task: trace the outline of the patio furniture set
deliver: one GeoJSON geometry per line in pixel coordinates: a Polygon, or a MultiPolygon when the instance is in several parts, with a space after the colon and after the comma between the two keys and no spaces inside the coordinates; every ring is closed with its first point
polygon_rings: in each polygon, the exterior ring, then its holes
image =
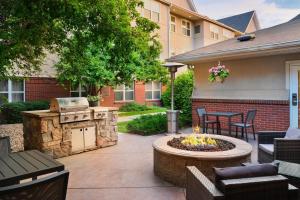
{"type": "Polygon", "coordinates": [[[242,112],[207,112],[205,108],[206,107],[200,107],[196,109],[198,115],[199,121],[199,125],[201,125],[203,130],[203,133],[207,133],[209,125],[211,125],[213,133],[215,132],[215,125],[216,127],[216,132],[220,135],[222,130],[221,128],[220,117],[224,117],[228,118],[228,133],[231,137],[232,127],[235,127],[236,131],[236,138],[238,135],[238,130],[241,129],[242,137],[244,137],[244,132],[245,134],[247,142],[248,140],[248,128],[252,128],[253,137],[255,140],[255,131],[254,126],[255,126],[254,122],[257,110],[249,110],[246,116],[246,118],[244,121],[244,113],[242,112]],[[234,117],[240,117],[240,121],[236,122],[233,122],[232,119],[234,117]]]}
{"type": "Polygon", "coordinates": [[[242,166],[222,168],[214,168],[215,176],[215,180],[209,179],[199,169],[194,166],[188,166],[186,174],[187,178],[186,191],[186,200],[221,200],[225,199],[236,200],[246,200],[250,199],[263,200],[272,199],[281,200],[285,199],[292,200],[300,200],[300,192],[298,188],[300,188],[300,130],[295,128],[289,128],[287,132],[280,132],[268,131],[258,132],[258,163],[268,163],[266,164],[261,164],[243,163],[242,166]]]}
{"type": "Polygon", "coordinates": [[[0,138],[0,200],[7,200],[21,199],[32,200],[64,200],[66,196],[69,173],[65,168],[64,165],[56,161],[49,156],[36,150],[12,153],[10,147],[10,142],[9,137],[0,138]],[[45,176],[45,177],[37,179],[38,176],[45,176]],[[30,181],[23,182],[23,180],[29,180],[30,181]],[[50,175],[46,176],[45,175],[52,173],[50,175]]]}

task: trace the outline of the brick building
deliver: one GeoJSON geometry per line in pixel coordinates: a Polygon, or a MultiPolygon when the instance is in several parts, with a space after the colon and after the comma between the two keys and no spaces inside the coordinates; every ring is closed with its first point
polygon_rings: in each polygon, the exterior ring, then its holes
{"type": "MultiPolygon", "coordinates": [[[[250,32],[260,28],[256,15],[254,11],[223,19],[218,21],[202,15],[198,13],[192,0],[144,0],[144,8],[137,8],[141,15],[157,23],[161,28],[157,31],[162,45],[162,52],[160,56],[161,60],[165,60],[174,55],[180,54],[194,49],[223,41],[240,35],[246,32],[250,32]],[[238,18],[239,24],[235,23],[238,18]]],[[[83,87],[79,86],[73,89],[68,87],[64,88],[57,83],[55,79],[55,73],[53,66],[57,60],[54,55],[49,55],[45,61],[45,63],[42,67],[42,72],[23,81],[14,81],[6,80],[0,81],[0,99],[7,98],[9,102],[18,101],[27,101],[43,99],[48,99],[53,97],[82,96],[86,95],[83,87]]],[[[136,102],[142,104],[160,104],[161,94],[164,88],[159,82],[142,83],[133,81],[131,87],[126,87],[123,85],[112,88],[108,87],[103,90],[103,98],[101,104],[105,106],[120,106],[128,102],[136,102]]],[[[181,72],[187,69],[184,66],[180,71],[181,72]]]]}

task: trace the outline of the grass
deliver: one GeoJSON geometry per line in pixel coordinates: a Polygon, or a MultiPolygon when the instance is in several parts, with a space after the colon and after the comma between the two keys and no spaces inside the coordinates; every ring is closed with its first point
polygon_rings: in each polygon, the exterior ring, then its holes
{"type": "Polygon", "coordinates": [[[118,128],[118,132],[121,133],[129,133],[129,132],[127,128],[127,124],[130,122],[126,121],[128,122],[118,122],[117,124],[118,128]]]}
{"type": "Polygon", "coordinates": [[[148,110],[142,111],[137,111],[123,112],[119,112],[118,116],[122,117],[123,116],[132,116],[137,115],[148,114],[161,112],[165,112],[167,109],[167,108],[155,106],[151,106],[150,108],[152,109],[148,110]]]}

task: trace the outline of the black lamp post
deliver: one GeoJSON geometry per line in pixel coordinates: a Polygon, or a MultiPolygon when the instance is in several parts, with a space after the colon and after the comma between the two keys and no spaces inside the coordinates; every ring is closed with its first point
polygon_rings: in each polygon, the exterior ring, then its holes
{"type": "Polygon", "coordinates": [[[179,110],[174,110],[174,86],[175,74],[177,71],[177,69],[184,66],[184,64],[178,63],[165,63],[164,66],[167,67],[171,75],[171,110],[169,110],[167,111],[168,125],[168,134],[177,134],[178,132],[178,126],[179,110]]]}

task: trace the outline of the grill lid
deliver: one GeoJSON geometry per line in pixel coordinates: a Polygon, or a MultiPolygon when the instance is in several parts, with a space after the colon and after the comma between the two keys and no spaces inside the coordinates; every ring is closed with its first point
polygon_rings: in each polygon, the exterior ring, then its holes
{"type": "Polygon", "coordinates": [[[50,104],[50,111],[53,112],[70,112],[81,111],[85,110],[89,108],[89,104],[86,97],[69,97],[67,98],[55,98],[51,99],[50,104]]]}

